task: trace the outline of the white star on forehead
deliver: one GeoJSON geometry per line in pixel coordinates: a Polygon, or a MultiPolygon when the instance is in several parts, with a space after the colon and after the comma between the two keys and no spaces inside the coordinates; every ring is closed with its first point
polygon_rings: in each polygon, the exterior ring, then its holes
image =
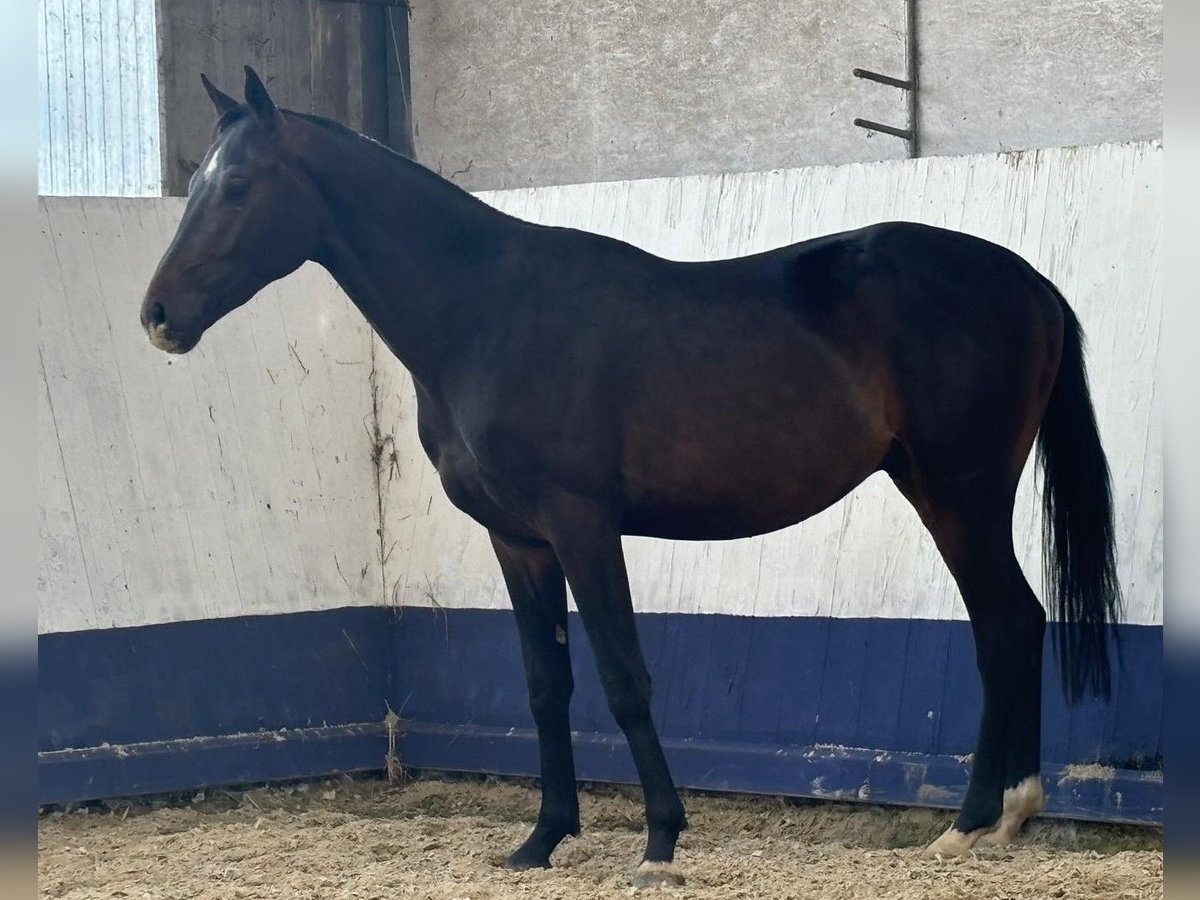
{"type": "Polygon", "coordinates": [[[206,178],[211,177],[216,170],[219,164],[219,160],[221,152],[221,148],[217,147],[213,152],[208,162],[203,169],[202,175],[206,178]]]}

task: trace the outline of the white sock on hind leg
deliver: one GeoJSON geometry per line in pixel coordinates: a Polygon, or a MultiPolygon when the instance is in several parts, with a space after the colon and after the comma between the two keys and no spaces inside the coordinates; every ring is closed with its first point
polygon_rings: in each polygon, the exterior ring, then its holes
{"type": "Polygon", "coordinates": [[[1014,841],[1022,825],[1027,819],[1040,813],[1044,804],[1044,793],[1040,776],[1035,774],[1025,778],[1015,786],[1004,791],[1003,810],[1001,817],[995,828],[980,839],[979,844],[989,846],[1005,846],[1014,841]]]}

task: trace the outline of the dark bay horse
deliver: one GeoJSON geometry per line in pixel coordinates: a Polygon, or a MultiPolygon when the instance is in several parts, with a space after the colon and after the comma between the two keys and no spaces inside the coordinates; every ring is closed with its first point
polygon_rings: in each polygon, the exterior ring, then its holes
{"type": "Polygon", "coordinates": [[[1109,693],[1108,629],[1118,611],[1109,476],[1087,388],[1079,323],[1057,288],[1011,251],[969,235],[908,223],[881,224],[741,258],[693,264],[664,260],[620,241],[571,229],[539,226],[506,216],[413,162],[326,119],[277,109],[257,75],[248,68],[243,104],[202,80],[220,115],[212,145],[192,180],[186,211],[146,293],[140,319],[154,347],[186,353],[215,322],[309,259],[327,268],[412,376],[419,404],[419,437],[453,503],[488,530],[516,613],[541,759],[541,810],[531,835],[507,860],[514,867],[546,866],[559,841],[580,828],[568,711],[572,680],[566,634],[566,584],[575,596],[612,713],[627,738],[644,789],[649,842],[635,884],[671,883],[676,839],[687,823],[650,715],[650,679],[640,650],[621,543],[624,534],[695,540],[731,539],[779,530],[824,510],[877,470],[886,472],[917,510],[960,588],[973,630],[985,701],[969,787],[955,823],[926,852],[960,854],[979,841],[1006,843],[1040,806],[1040,685],[1046,616],[1013,554],[1012,515],[1019,477],[1036,438],[1044,474],[1046,586],[1049,610],[1062,622],[1057,651],[1068,698],[1109,693]]]}

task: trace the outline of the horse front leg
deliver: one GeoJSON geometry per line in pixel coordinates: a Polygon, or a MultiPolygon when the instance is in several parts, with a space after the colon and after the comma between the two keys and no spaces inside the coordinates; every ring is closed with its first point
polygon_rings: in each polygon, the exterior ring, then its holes
{"type": "Polygon", "coordinates": [[[636,888],[682,884],[683,879],[672,864],[678,835],[687,826],[684,810],[672,780],[650,712],[650,679],[639,644],[619,529],[612,514],[588,501],[572,499],[561,502],[551,515],[551,540],[572,590],[593,651],[610,710],[627,739],[644,792],[648,838],[643,860],[632,881],[636,888]]]}
{"type": "Polygon", "coordinates": [[[563,571],[549,545],[512,542],[492,532],[491,538],[511,599],[518,628],[529,693],[530,706],[538,734],[541,777],[541,804],[536,827],[524,843],[506,859],[507,867],[520,869],[549,866],[550,855],[566,835],[577,835],[581,829],[569,724],[569,705],[573,684],[567,637],[567,606],[563,571]]]}

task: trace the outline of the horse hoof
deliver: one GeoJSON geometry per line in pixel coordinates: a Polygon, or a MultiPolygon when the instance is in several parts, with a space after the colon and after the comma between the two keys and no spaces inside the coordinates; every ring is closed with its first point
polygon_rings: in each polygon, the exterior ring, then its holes
{"type": "Polygon", "coordinates": [[[1003,824],[995,830],[987,833],[981,836],[978,841],[976,846],[981,847],[1006,847],[1014,843],[1016,838],[1016,832],[1019,827],[1013,828],[1003,824]]]}
{"type": "Polygon", "coordinates": [[[978,839],[982,836],[983,830],[979,830],[968,833],[963,833],[952,826],[924,850],[922,856],[927,859],[933,859],[941,857],[955,857],[964,855],[970,851],[978,839]]]}
{"type": "Polygon", "coordinates": [[[520,871],[534,869],[547,869],[551,867],[549,859],[537,857],[530,854],[525,854],[518,850],[503,859],[502,866],[507,869],[515,871],[520,871]]]}
{"type": "Polygon", "coordinates": [[[684,878],[676,869],[673,863],[644,861],[639,867],[633,878],[633,887],[637,890],[662,887],[676,887],[684,884],[684,878]]]}

